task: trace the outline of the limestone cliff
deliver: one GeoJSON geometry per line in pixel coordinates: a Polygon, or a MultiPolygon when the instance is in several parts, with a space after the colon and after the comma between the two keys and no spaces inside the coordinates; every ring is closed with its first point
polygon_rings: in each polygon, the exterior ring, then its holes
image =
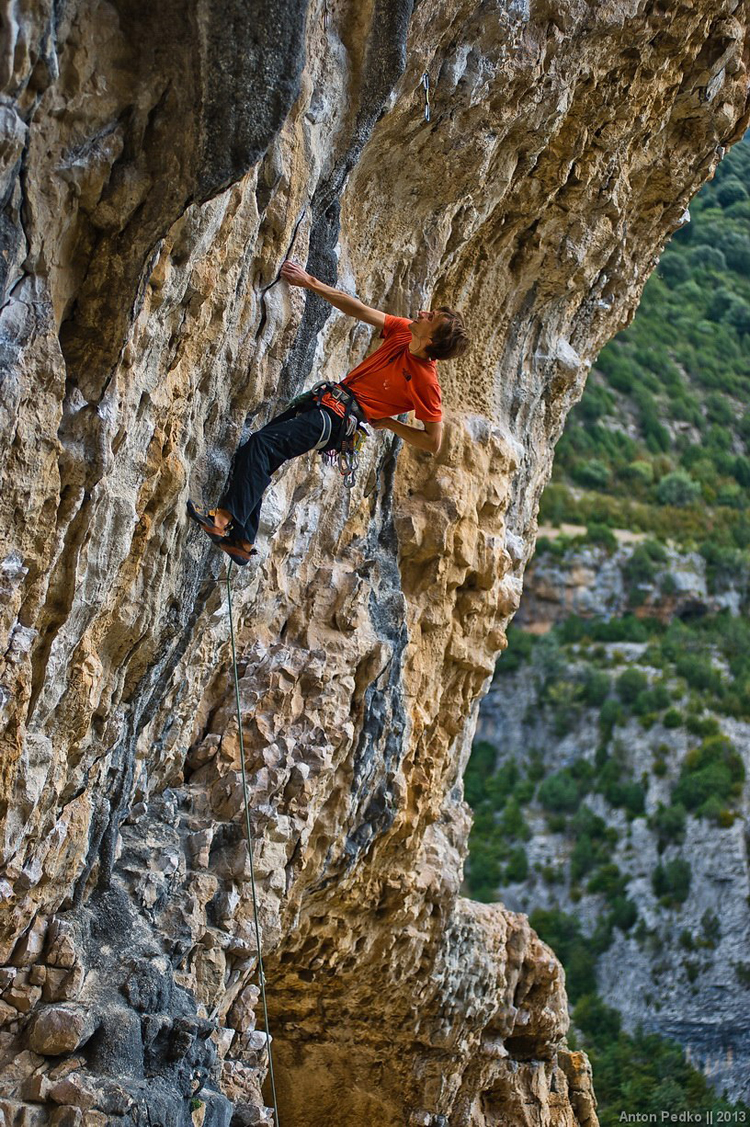
{"type": "Polygon", "coordinates": [[[233,581],[241,650],[241,690],[282,1122],[300,1124],[594,1124],[588,1065],[564,1046],[567,1017],[561,968],[521,917],[458,896],[468,823],[460,785],[478,705],[516,604],[554,443],[597,350],[631,315],[656,254],[747,117],[747,4],[736,0],[515,2],[255,3],[34,0],[2,6],[2,493],[2,773],[1,1114],[12,1123],[266,1123],[260,1088],[266,1053],[256,1022],[255,960],[221,561],[184,519],[187,495],[215,499],[241,436],[313,378],[340,375],[366,352],[370,333],[275,280],[285,256],[394,313],[448,300],[465,311],[475,345],[466,359],[442,370],[449,425],[436,460],[375,436],[353,494],[306,460],[282,474],[266,506],[260,561],[233,581]],[[431,117],[425,120],[422,74],[431,76],[431,117]]]}

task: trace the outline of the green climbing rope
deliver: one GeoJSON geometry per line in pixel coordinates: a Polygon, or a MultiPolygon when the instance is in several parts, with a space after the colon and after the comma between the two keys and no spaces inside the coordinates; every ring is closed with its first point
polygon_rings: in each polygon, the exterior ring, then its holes
{"type": "Polygon", "coordinates": [[[226,577],[232,658],[237,717],[245,818],[245,825],[250,865],[254,922],[258,961],[259,976],[264,1016],[264,1027],[267,1046],[275,1123],[276,1127],[280,1127],[271,1042],[263,965],[253,857],[253,841],[250,818],[242,720],[240,701],[238,672],[234,632],[230,577],[233,564],[230,560],[226,577]]]}

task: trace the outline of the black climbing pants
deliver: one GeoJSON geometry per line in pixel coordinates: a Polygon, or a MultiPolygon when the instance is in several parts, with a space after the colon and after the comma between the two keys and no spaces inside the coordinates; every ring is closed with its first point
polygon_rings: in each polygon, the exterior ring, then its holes
{"type": "Polygon", "coordinates": [[[342,436],[343,420],[327,407],[318,407],[313,405],[289,410],[278,416],[249,438],[237,451],[233,463],[229,484],[218,506],[231,513],[233,518],[232,535],[252,543],[256,540],[263,495],[270,483],[272,474],[288,460],[306,453],[323,442],[321,449],[329,449],[337,446],[342,436]]]}

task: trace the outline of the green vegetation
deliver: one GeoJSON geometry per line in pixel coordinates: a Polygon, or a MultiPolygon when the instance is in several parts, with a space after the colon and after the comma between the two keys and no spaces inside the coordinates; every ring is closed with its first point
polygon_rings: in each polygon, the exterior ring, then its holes
{"type": "Polygon", "coordinates": [[[655,895],[660,898],[660,902],[666,907],[676,906],[684,902],[689,895],[691,880],[691,868],[689,862],[681,858],[676,858],[664,865],[658,864],[652,875],[652,883],[655,895]]]}
{"type": "MultiPolygon", "coordinates": [[[[641,1114],[710,1109],[750,1113],[750,1108],[741,1103],[733,1105],[717,1096],[703,1075],[687,1062],[682,1047],[675,1042],[639,1029],[631,1036],[622,1030],[619,1013],[604,1003],[596,991],[596,959],[602,948],[603,931],[599,928],[592,937],[585,937],[576,918],[557,910],[538,910],[531,914],[530,922],[542,939],[550,945],[565,967],[567,996],[573,1005],[573,1029],[569,1038],[572,1047],[584,1047],[591,1060],[598,1103],[597,1113],[602,1127],[617,1127],[622,1109],[641,1114]]],[[[704,938],[708,933],[709,941],[715,941],[718,920],[704,916],[702,923],[704,938]]],[[[735,964],[735,972],[740,982],[750,985],[750,964],[735,964]]],[[[689,963],[688,976],[697,974],[697,964],[689,963]]],[[[692,937],[688,932],[685,946],[692,950],[692,937]]]]}
{"type": "Polygon", "coordinates": [[[659,1118],[665,1112],[676,1113],[689,1111],[750,1113],[750,1109],[742,1103],[733,1104],[717,1096],[704,1076],[689,1064],[679,1043],[639,1029],[631,1036],[622,1031],[619,1013],[604,1003],[597,994],[589,994],[579,1000],[573,1011],[573,1020],[591,1061],[598,1103],[597,1113],[601,1127],[617,1127],[622,1109],[645,1116],[652,1113],[659,1118]]]}
{"type": "Polygon", "coordinates": [[[668,729],[683,726],[702,736],[718,733],[717,718],[699,715],[704,710],[750,720],[750,620],[724,612],[683,621],[675,618],[666,626],[654,618],[636,618],[630,615],[608,621],[571,616],[540,639],[511,626],[508,632],[509,648],[499,660],[496,673],[499,678],[528,664],[539,685],[539,702],[559,735],[571,730],[586,708],[596,704],[600,706],[600,722],[609,739],[614,728],[633,714],[639,716],[657,714],[668,729]],[[617,674],[613,691],[611,675],[601,667],[611,655],[596,651],[597,643],[647,643],[643,664],[662,673],[657,680],[635,664],[617,674]]]}
{"type": "Polygon", "coordinates": [[[656,810],[649,819],[649,827],[657,834],[657,847],[661,853],[668,844],[682,842],[685,836],[686,816],[685,808],[677,802],[669,806],[659,803],[656,810]]]}
{"type": "Polygon", "coordinates": [[[530,830],[522,812],[534,796],[539,775],[539,760],[533,757],[527,771],[522,771],[514,759],[497,766],[498,753],[494,746],[484,741],[476,741],[464,778],[465,794],[475,813],[470,839],[470,858],[467,875],[468,888],[475,898],[487,902],[497,899],[497,889],[505,884],[525,880],[529,872],[527,855],[522,843],[530,837],[530,830]]]}
{"type": "Polygon", "coordinates": [[[673,800],[699,815],[721,822],[726,803],[741,796],[745,772],[743,760],[729,739],[721,735],[714,735],[702,742],[700,747],[688,753],[684,760],[680,777],[672,792],[673,800]]]}
{"type": "MultiPolygon", "coordinates": [[[[543,495],[540,519],[546,523],[572,522],[592,528],[630,528],[699,548],[705,556],[714,583],[728,575],[746,582],[750,571],[750,409],[750,274],[750,201],[731,198],[750,181],[750,144],[736,145],[691,205],[692,222],[674,236],[645,288],[636,319],[601,352],[582,399],[570,416],[557,450],[552,481],[543,495]]],[[[630,566],[648,578],[649,565],[643,553],[635,552],[630,566]]],[[[632,591],[638,593],[639,580],[632,575],[632,591]]],[[[539,547],[549,550],[552,540],[539,547]]]]}

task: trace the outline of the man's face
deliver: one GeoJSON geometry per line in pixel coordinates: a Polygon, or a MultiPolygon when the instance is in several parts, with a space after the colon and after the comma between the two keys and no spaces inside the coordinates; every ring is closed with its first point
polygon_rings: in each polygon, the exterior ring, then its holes
{"type": "Polygon", "coordinates": [[[436,310],[420,310],[416,318],[411,321],[410,328],[414,339],[418,341],[422,347],[430,343],[433,335],[439,325],[445,318],[445,314],[436,310]]]}

